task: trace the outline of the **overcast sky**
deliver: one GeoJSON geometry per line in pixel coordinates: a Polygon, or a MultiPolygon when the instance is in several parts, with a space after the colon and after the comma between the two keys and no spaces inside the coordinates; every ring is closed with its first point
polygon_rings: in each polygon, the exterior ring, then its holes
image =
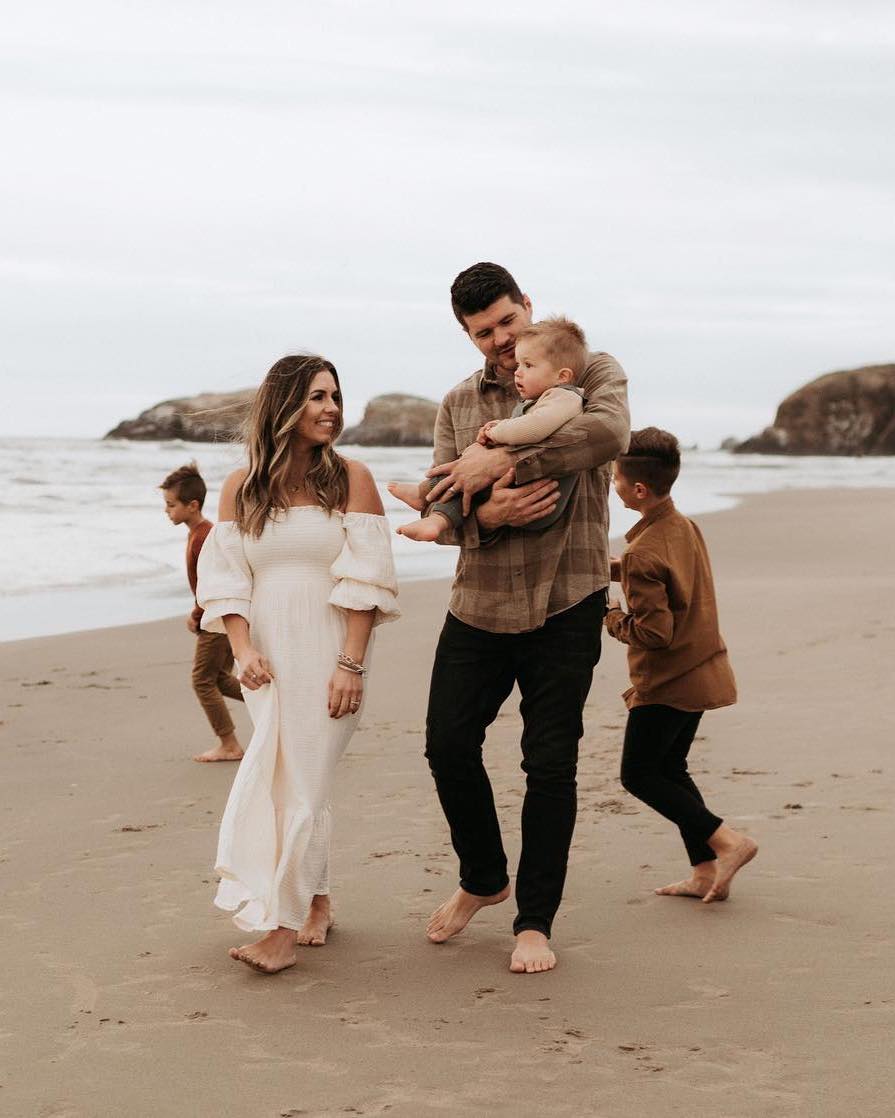
{"type": "Polygon", "coordinates": [[[283,353],[312,350],[327,355],[340,369],[351,418],[372,395],[397,389],[436,398],[477,367],[476,354],[451,315],[448,292],[455,273],[479,259],[509,266],[541,314],[564,312],[585,326],[591,346],[617,355],[629,374],[634,424],[657,423],[706,446],[765,427],[783,395],[822,371],[893,360],[895,8],[885,2],[562,2],[383,2],[184,0],[134,4],[113,0],[6,5],[0,34],[0,315],[1,434],[96,435],[164,398],[249,386],[283,353]]]}

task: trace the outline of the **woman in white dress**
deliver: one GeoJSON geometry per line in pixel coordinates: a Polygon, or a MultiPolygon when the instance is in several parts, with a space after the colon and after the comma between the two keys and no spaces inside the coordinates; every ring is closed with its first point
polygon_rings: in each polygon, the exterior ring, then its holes
{"type": "Polygon", "coordinates": [[[340,457],[332,445],[342,428],[342,401],[335,367],[319,356],[284,357],[273,366],[258,391],[247,424],[248,466],[225,479],[218,521],[200,553],[198,599],[204,609],[202,628],[228,634],[255,731],[231,790],[220,829],[216,868],[221,880],[214,903],[231,912],[240,929],[263,933],[257,941],[230,950],[230,956],[269,974],[296,963],[296,944],[323,945],[332,922],[329,891],[330,801],[335,767],[359,721],[373,626],[398,616],[390,536],[373,478],[363,464],[340,457]]]}

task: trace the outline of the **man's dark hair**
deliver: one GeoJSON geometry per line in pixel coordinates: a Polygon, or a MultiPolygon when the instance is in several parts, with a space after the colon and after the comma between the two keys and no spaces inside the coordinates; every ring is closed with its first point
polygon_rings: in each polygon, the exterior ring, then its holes
{"type": "Polygon", "coordinates": [[[509,296],[512,302],[522,305],[524,297],[518,285],[510,273],[504,267],[488,262],[479,262],[459,274],[451,285],[451,299],[453,312],[461,326],[466,330],[467,324],[464,317],[481,312],[505,295],[509,296]]]}
{"type": "Polygon", "coordinates": [[[616,467],[630,483],[641,482],[656,496],[667,496],[679,474],[681,458],[678,440],[673,434],[655,427],[648,427],[631,433],[628,451],[616,459],[616,467]]]}
{"type": "Polygon", "coordinates": [[[198,501],[200,511],[203,507],[207,490],[205,482],[201,476],[196,462],[192,461],[169,474],[159,486],[161,490],[173,492],[176,499],[187,505],[194,500],[198,501]]]}

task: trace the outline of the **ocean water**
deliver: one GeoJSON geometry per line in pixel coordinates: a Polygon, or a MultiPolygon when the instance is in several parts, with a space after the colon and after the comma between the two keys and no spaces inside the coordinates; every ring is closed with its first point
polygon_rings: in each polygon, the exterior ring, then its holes
{"type": "MultiPolygon", "coordinates": [[[[242,461],[239,446],[165,442],[40,439],[0,439],[0,588],[0,641],[139,622],[187,613],[191,603],[184,570],[185,528],[174,528],[165,517],[158,483],[173,469],[195,457],[210,489],[205,511],[214,519],[221,480],[242,461]]],[[[674,495],[679,508],[690,516],[731,507],[742,494],[787,488],[895,486],[895,458],[792,458],[768,456],[737,456],[721,451],[688,451],[674,495]]],[[[387,493],[385,483],[391,480],[417,481],[431,461],[426,448],[344,448],[344,452],[367,463],[379,484],[389,521],[395,526],[414,516],[387,493]]],[[[450,577],[456,560],[456,549],[393,537],[398,576],[404,580],[450,577]]],[[[621,535],[637,518],[623,507],[612,493],[612,535],[621,535]]]]}

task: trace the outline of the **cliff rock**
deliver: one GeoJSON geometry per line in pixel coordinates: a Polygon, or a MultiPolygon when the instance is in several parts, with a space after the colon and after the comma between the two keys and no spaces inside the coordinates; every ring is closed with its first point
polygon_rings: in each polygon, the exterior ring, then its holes
{"type": "Polygon", "coordinates": [[[817,378],[790,395],[779,405],[773,425],[758,435],[744,441],[735,448],[737,453],[763,453],[805,455],[833,455],[850,456],[895,454],[895,363],[830,373],[817,378]]]}
{"type": "Polygon", "coordinates": [[[164,401],[143,412],[135,419],[122,421],[104,437],[138,440],[155,440],[178,439],[203,442],[229,441],[239,436],[241,425],[248,411],[256,390],[252,388],[230,393],[205,393],[195,396],[164,401]]]}
{"type": "Polygon", "coordinates": [[[367,404],[360,424],[344,431],[340,438],[340,444],[366,446],[432,446],[435,423],[438,407],[437,403],[426,398],[402,394],[386,394],[374,398],[367,404]]]}

